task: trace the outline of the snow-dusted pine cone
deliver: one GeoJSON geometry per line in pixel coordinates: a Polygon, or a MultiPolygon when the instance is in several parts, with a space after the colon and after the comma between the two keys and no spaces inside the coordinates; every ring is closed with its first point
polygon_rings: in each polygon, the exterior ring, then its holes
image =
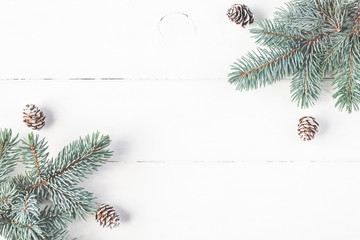
{"type": "Polygon", "coordinates": [[[33,129],[34,130],[39,130],[44,127],[45,123],[45,118],[46,118],[43,111],[41,111],[38,107],[33,104],[28,104],[24,110],[23,114],[24,114],[23,118],[24,118],[23,122],[25,122],[27,126],[33,129]]]}
{"type": "Polygon", "coordinates": [[[247,6],[242,4],[235,4],[230,8],[229,7],[228,12],[227,14],[230,20],[236,23],[237,24],[241,24],[241,26],[245,28],[248,25],[253,23],[254,22],[254,18],[253,14],[247,6]]]}
{"type": "Polygon", "coordinates": [[[301,118],[300,118],[298,126],[298,134],[302,140],[307,141],[309,141],[313,139],[315,135],[318,131],[318,127],[319,125],[315,118],[310,116],[305,116],[301,118]]]}
{"type": "Polygon", "coordinates": [[[95,216],[96,221],[101,225],[99,226],[105,227],[114,228],[119,226],[120,222],[120,215],[116,213],[116,212],[112,206],[105,204],[104,204],[100,206],[95,216]]]}

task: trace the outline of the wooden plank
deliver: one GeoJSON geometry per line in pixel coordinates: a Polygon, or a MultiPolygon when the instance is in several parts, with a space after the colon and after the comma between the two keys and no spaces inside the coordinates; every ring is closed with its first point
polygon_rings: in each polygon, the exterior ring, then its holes
{"type": "Polygon", "coordinates": [[[124,147],[126,159],[119,155],[115,157],[128,162],[232,162],[242,162],[293,161],[298,162],[359,161],[358,152],[360,141],[358,137],[360,116],[359,111],[349,115],[334,108],[330,82],[325,82],[325,88],[315,108],[302,110],[290,101],[289,81],[282,81],[266,88],[250,92],[238,92],[224,80],[152,80],[94,81],[1,81],[0,88],[7,90],[0,95],[0,101],[7,104],[0,105],[1,118],[0,126],[13,128],[24,136],[29,130],[21,120],[22,109],[28,103],[34,103],[43,108],[48,116],[48,125],[41,131],[41,135],[49,139],[51,150],[54,154],[75,137],[97,130],[110,135],[114,139],[113,146],[119,154],[124,147]],[[312,142],[302,142],[297,134],[297,126],[299,118],[305,115],[313,115],[320,124],[320,131],[312,142]]]}
{"type": "MultiPolygon", "coordinates": [[[[0,78],[105,78],[114,77],[118,78],[167,79],[205,79],[224,78],[228,74],[230,64],[254,46],[254,40],[250,38],[248,31],[229,21],[226,15],[227,9],[235,2],[228,0],[224,1],[186,0],[179,1],[167,0],[142,1],[138,0],[35,0],[29,1],[25,0],[7,1],[0,1],[0,78]]],[[[271,17],[275,8],[281,6],[285,0],[267,1],[256,0],[247,3],[254,12],[256,18],[271,17]]]]}
{"type": "Polygon", "coordinates": [[[153,239],[163,240],[202,239],[216,240],[221,239],[235,240],[240,239],[256,240],[267,239],[289,240],[320,239],[334,240],[359,238],[358,223],[360,216],[360,191],[358,187],[360,163],[265,163],[248,163],[239,164],[146,164],[110,164],[89,180],[88,187],[95,192],[99,202],[105,202],[116,206],[123,213],[124,221],[118,229],[112,230],[100,228],[91,216],[85,221],[74,223],[70,228],[72,235],[87,240],[110,239],[128,239],[132,240],[153,239]]]}

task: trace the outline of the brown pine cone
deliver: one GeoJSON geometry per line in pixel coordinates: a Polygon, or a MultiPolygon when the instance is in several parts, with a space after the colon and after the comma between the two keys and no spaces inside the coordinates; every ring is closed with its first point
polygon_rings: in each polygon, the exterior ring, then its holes
{"type": "Polygon", "coordinates": [[[315,135],[318,131],[318,127],[319,125],[315,118],[310,116],[305,116],[301,118],[300,118],[298,126],[298,134],[302,140],[307,141],[309,141],[313,139],[315,135]]]}
{"type": "Polygon", "coordinates": [[[100,206],[95,216],[96,221],[101,225],[99,226],[105,227],[114,228],[119,226],[120,222],[120,215],[116,213],[116,212],[112,206],[105,204],[104,204],[100,206]]]}
{"type": "Polygon", "coordinates": [[[23,122],[25,122],[28,127],[33,129],[34,130],[39,130],[44,127],[45,123],[45,118],[46,118],[43,111],[41,111],[38,107],[33,104],[28,104],[24,110],[23,114],[24,114],[23,118],[24,118],[23,122]]]}
{"type": "Polygon", "coordinates": [[[253,23],[254,22],[254,18],[253,14],[247,6],[242,4],[234,4],[228,11],[227,16],[228,14],[229,19],[237,24],[241,24],[241,26],[245,28],[248,25],[253,23]]]}

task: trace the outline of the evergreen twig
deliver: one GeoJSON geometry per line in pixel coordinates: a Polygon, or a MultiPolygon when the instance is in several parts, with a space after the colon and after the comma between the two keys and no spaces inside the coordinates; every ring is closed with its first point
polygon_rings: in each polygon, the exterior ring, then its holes
{"type": "Polygon", "coordinates": [[[86,217],[86,215],[95,213],[96,209],[95,196],[78,185],[82,180],[95,171],[111,157],[112,153],[108,148],[110,144],[110,136],[101,136],[98,132],[75,141],[63,149],[55,159],[48,159],[47,142],[34,133],[29,134],[27,139],[21,141],[22,145],[18,147],[17,135],[13,138],[11,130],[0,130],[0,235],[10,240],[55,240],[68,239],[67,226],[73,220],[86,217]],[[9,179],[9,174],[13,171],[16,163],[20,160],[20,156],[26,168],[26,173],[9,179]],[[40,203],[49,200],[51,204],[40,208],[40,203]]]}
{"type": "Polygon", "coordinates": [[[324,76],[334,75],[333,86],[336,91],[333,96],[336,101],[335,106],[350,113],[354,110],[359,110],[360,98],[360,42],[359,38],[360,26],[360,3],[356,0],[294,0],[286,4],[286,8],[279,9],[275,14],[274,21],[264,20],[258,22],[258,27],[251,30],[258,44],[262,45],[258,53],[252,52],[232,65],[232,71],[229,75],[229,82],[236,85],[237,90],[247,90],[254,89],[271,84],[286,77],[293,77],[291,84],[292,99],[302,108],[313,106],[319,97],[324,76]]]}

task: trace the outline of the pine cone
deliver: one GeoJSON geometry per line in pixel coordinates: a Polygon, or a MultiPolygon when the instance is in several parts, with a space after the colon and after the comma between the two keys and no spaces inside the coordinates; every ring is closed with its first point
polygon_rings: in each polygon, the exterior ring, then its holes
{"type": "Polygon", "coordinates": [[[38,107],[33,104],[28,104],[24,110],[23,115],[24,113],[24,118],[23,122],[25,122],[27,126],[33,129],[34,130],[39,130],[44,127],[45,123],[45,118],[46,118],[43,111],[41,111],[38,107]]]}
{"type": "Polygon", "coordinates": [[[254,18],[253,14],[247,6],[242,4],[234,4],[228,11],[227,16],[228,14],[229,19],[237,24],[241,24],[244,28],[248,25],[253,23],[254,22],[254,18]]]}
{"type": "Polygon", "coordinates": [[[100,207],[97,211],[96,215],[95,216],[96,221],[101,225],[99,226],[105,227],[114,228],[119,226],[120,222],[120,215],[116,213],[116,212],[113,207],[110,206],[106,204],[104,204],[100,206],[100,207]]]}
{"type": "Polygon", "coordinates": [[[310,116],[305,116],[301,118],[300,118],[298,126],[298,134],[302,140],[307,141],[309,141],[313,139],[315,135],[318,131],[318,127],[319,125],[315,118],[310,116]]]}

